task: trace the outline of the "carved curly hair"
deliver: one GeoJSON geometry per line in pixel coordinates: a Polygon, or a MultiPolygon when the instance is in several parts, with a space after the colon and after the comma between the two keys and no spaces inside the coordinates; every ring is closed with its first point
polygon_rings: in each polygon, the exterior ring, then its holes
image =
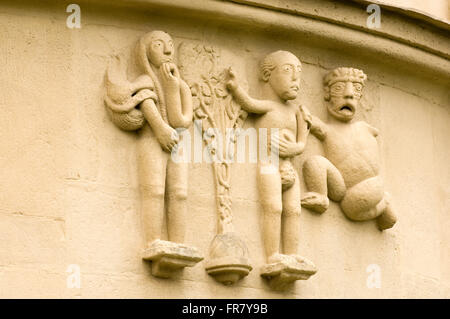
{"type": "Polygon", "coordinates": [[[360,83],[364,86],[367,76],[362,70],[354,68],[348,67],[339,67],[329,72],[324,78],[324,82],[325,100],[329,101],[330,97],[330,88],[334,83],[339,82],[346,82],[348,81],[360,83]]]}

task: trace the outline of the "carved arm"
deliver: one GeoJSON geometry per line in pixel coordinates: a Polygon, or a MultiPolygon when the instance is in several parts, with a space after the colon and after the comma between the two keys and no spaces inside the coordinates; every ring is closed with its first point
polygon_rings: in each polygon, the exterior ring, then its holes
{"type": "Polygon", "coordinates": [[[162,148],[166,151],[170,152],[175,145],[177,144],[178,140],[178,135],[176,131],[163,120],[157,107],[152,99],[145,99],[141,104],[141,110],[143,113],[145,118],[149,124],[157,138],[162,148]]]}
{"type": "Polygon", "coordinates": [[[307,108],[303,106],[300,106],[299,109],[296,114],[297,124],[297,142],[305,144],[311,128],[312,122],[312,116],[307,108]]]}
{"type": "Polygon", "coordinates": [[[175,128],[187,128],[191,125],[193,118],[193,111],[192,98],[190,89],[185,82],[180,79],[180,85],[179,89],[175,90],[170,89],[166,89],[166,103],[167,113],[168,119],[171,125],[175,128]]]}
{"type": "Polygon", "coordinates": [[[242,88],[236,81],[236,76],[233,70],[230,68],[228,72],[230,79],[227,83],[227,87],[230,91],[240,106],[246,111],[250,113],[261,114],[267,113],[271,108],[269,101],[259,100],[250,97],[242,88]]]}
{"type": "Polygon", "coordinates": [[[311,117],[311,133],[315,136],[320,140],[322,141],[325,140],[327,133],[327,125],[324,123],[317,117],[313,115],[311,117]]]}
{"type": "Polygon", "coordinates": [[[297,134],[295,142],[287,134],[282,134],[278,137],[274,136],[272,138],[272,145],[278,146],[279,153],[280,157],[287,158],[294,157],[301,154],[303,152],[306,145],[307,135],[308,137],[311,122],[309,112],[305,111],[301,106],[295,113],[297,124],[297,134]]]}
{"type": "Polygon", "coordinates": [[[180,77],[177,67],[173,63],[162,64],[162,78],[165,88],[165,95],[167,112],[167,116],[170,124],[175,128],[187,128],[191,125],[193,117],[193,111],[191,91],[186,83],[180,77]]]}
{"type": "Polygon", "coordinates": [[[250,113],[261,114],[266,113],[271,110],[270,104],[268,101],[260,100],[255,99],[250,97],[239,85],[233,90],[231,91],[234,97],[240,106],[246,111],[250,113]]]}

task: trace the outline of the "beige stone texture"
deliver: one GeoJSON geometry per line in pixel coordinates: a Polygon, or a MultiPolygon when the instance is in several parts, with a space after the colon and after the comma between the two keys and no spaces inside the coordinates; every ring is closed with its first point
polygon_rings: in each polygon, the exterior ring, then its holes
{"type": "Polygon", "coordinates": [[[448,15],[449,11],[449,0],[420,1],[422,0],[385,0],[380,2],[390,4],[390,5],[401,7],[413,9],[424,12],[425,13],[443,19],[450,20],[450,16],[448,15]]]}
{"type": "MultiPolygon", "coordinates": [[[[217,1],[213,0],[77,1],[81,9],[81,28],[67,28],[66,1],[15,1],[5,0],[0,3],[0,167],[0,298],[450,298],[450,124],[450,27],[445,21],[420,12],[380,5],[382,12],[382,29],[367,29],[367,1],[275,1],[261,0],[217,1]],[[331,201],[327,212],[321,215],[303,208],[300,216],[299,253],[312,261],[319,271],[307,280],[301,280],[283,290],[274,290],[260,275],[259,268],[265,264],[262,210],[258,190],[256,162],[231,164],[230,179],[234,229],[248,249],[250,262],[254,269],[234,285],[224,286],[205,272],[206,259],[168,279],[153,276],[151,266],[141,255],[146,243],[140,214],[141,208],[137,156],[138,134],[117,129],[104,106],[105,73],[112,58],[132,48],[143,35],[154,30],[163,30],[171,36],[177,49],[181,43],[200,43],[220,49],[224,64],[233,67],[247,86],[250,97],[261,97],[263,85],[258,78],[259,63],[267,54],[279,50],[289,51],[302,62],[302,71],[297,101],[321,119],[325,119],[323,78],[331,70],[343,66],[361,69],[368,76],[355,120],[362,120],[379,129],[380,173],[395,205],[398,220],[394,227],[380,232],[371,221],[355,222],[347,219],[336,202],[331,201]],[[373,269],[379,270],[379,288],[373,286],[373,269]],[[80,281],[70,283],[78,268],[80,281]]],[[[206,257],[218,229],[215,183],[212,165],[207,163],[189,163],[185,241],[206,257]]],[[[306,192],[301,169],[306,158],[324,154],[320,141],[310,136],[304,152],[293,160],[293,167],[299,174],[301,193],[306,192]]],[[[242,128],[255,127],[255,119],[250,115],[242,128]]]]}

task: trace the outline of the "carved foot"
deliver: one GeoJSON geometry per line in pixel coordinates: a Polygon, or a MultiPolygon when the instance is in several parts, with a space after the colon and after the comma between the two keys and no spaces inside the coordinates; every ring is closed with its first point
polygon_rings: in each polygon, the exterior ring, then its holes
{"type": "Polygon", "coordinates": [[[275,254],[268,259],[269,263],[261,268],[261,276],[267,279],[271,287],[276,290],[282,290],[289,284],[294,282],[297,280],[306,280],[308,279],[317,272],[315,265],[310,261],[303,257],[296,255],[287,255],[275,254]]]}
{"type": "Polygon", "coordinates": [[[301,204],[303,208],[304,207],[313,211],[320,214],[324,212],[328,209],[329,205],[329,200],[327,196],[314,192],[309,192],[305,194],[301,200],[301,204]]]}
{"type": "Polygon", "coordinates": [[[231,285],[248,275],[252,268],[249,262],[248,255],[248,250],[244,242],[235,233],[229,232],[231,233],[220,234],[215,237],[211,245],[210,256],[206,264],[205,269],[209,275],[219,282],[225,285],[231,285]]]}
{"type": "Polygon", "coordinates": [[[148,248],[144,250],[142,257],[145,260],[152,262],[152,276],[163,278],[169,278],[179,271],[180,271],[185,267],[191,267],[203,259],[197,249],[186,245],[162,240],[156,240],[150,244],[148,248]]]}
{"type": "Polygon", "coordinates": [[[302,264],[305,269],[308,269],[308,267],[312,270],[314,270],[314,274],[315,272],[316,274],[317,270],[313,262],[306,258],[302,256],[298,255],[289,255],[294,258],[295,258],[298,263],[302,264]]]}
{"type": "Polygon", "coordinates": [[[381,230],[382,231],[386,229],[392,228],[395,224],[397,222],[397,218],[392,211],[389,208],[385,210],[386,211],[376,218],[377,225],[380,231],[381,230]]]}

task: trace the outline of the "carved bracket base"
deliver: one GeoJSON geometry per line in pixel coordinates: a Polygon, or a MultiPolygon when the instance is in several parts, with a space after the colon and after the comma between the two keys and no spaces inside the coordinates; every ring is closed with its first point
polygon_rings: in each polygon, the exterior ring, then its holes
{"type": "Polygon", "coordinates": [[[248,275],[252,268],[249,263],[248,259],[244,258],[230,257],[224,257],[209,261],[205,268],[208,274],[212,276],[216,280],[226,285],[231,285],[248,275]]]}
{"type": "Polygon", "coordinates": [[[248,250],[244,242],[233,232],[228,232],[228,233],[216,235],[211,245],[210,256],[206,264],[205,269],[209,275],[210,275],[216,280],[226,285],[230,285],[235,283],[244,277],[248,275],[252,268],[249,261],[248,254],[248,250]]]}
{"type": "Polygon", "coordinates": [[[180,271],[185,267],[191,267],[203,259],[199,252],[196,248],[182,244],[161,240],[156,240],[143,252],[142,257],[144,260],[152,262],[152,276],[163,278],[169,278],[179,271],[180,271]]]}
{"type": "Polygon", "coordinates": [[[312,262],[300,257],[300,258],[288,260],[288,259],[273,263],[264,265],[261,269],[261,276],[267,279],[272,289],[280,290],[286,288],[286,286],[298,280],[307,280],[318,271],[312,262]]]}

